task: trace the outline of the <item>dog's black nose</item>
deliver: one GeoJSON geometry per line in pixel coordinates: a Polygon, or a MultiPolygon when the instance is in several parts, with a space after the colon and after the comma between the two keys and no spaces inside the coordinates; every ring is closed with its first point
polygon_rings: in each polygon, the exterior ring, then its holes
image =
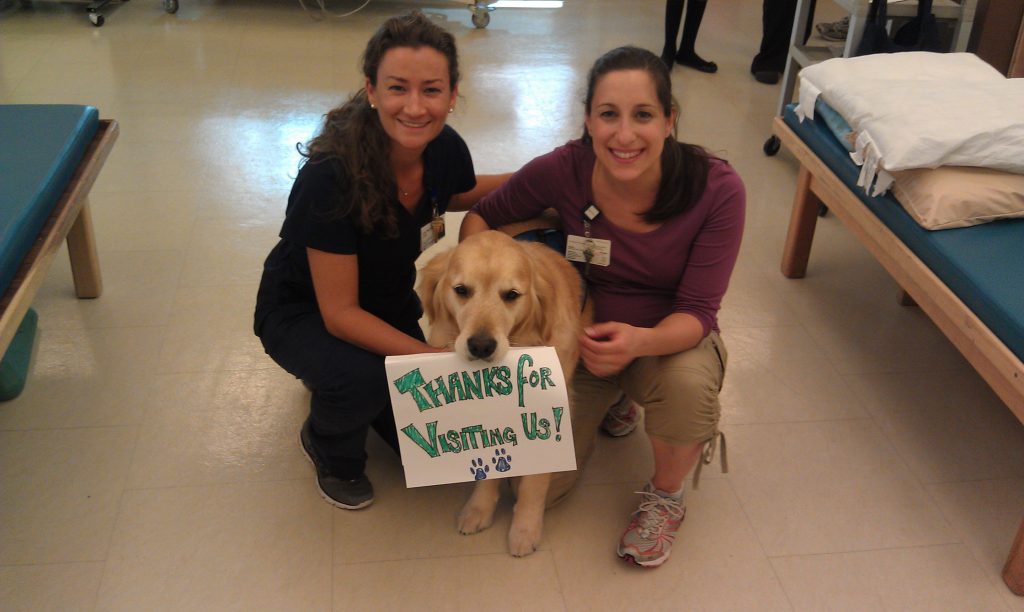
{"type": "Polygon", "coordinates": [[[470,354],[477,358],[484,359],[490,358],[493,354],[497,345],[496,341],[492,336],[481,334],[476,334],[467,339],[467,347],[470,354]]]}

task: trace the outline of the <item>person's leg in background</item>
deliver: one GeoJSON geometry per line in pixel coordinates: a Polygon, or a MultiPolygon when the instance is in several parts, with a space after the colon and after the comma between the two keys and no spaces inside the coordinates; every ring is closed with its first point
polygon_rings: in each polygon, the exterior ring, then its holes
{"type": "Polygon", "coordinates": [[[665,36],[663,49],[661,58],[668,68],[671,70],[677,49],[677,40],[683,8],[684,0],[666,0],[664,20],[664,30],[665,36]]]}
{"type": "Polygon", "coordinates": [[[698,55],[695,50],[695,43],[707,4],[707,0],[689,0],[686,4],[686,13],[683,28],[682,39],[677,49],[676,42],[680,24],[683,14],[683,0],[666,0],[665,17],[665,40],[661,57],[662,61],[671,69],[673,62],[704,72],[713,73],[717,71],[717,65],[713,62],[705,60],[698,55]]]}
{"type": "Polygon", "coordinates": [[[788,56],[797,0],[763,0],[762,29],[762,37],[759,52],[753,59],[750,70],[756,80],[762,83],[776,84],[784,71],[788,56]]]}

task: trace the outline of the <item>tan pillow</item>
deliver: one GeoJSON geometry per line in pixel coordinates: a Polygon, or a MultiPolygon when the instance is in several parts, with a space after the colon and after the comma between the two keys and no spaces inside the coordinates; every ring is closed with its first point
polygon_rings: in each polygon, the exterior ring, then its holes
{"type": "Polygon", "coordinates": [[[934,230],[971,226],[991,221],[1024,216],[1024,175],[1014,174],[983,168],[955,166],[946,166],[934,169],[917,169],[891,172],[894,178],[892,189],[894,195],[912,217],[924,228],[934,230]]]}

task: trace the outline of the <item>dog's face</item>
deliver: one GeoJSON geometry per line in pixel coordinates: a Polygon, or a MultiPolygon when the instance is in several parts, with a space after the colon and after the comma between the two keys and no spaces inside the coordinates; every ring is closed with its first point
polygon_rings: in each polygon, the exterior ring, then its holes
{"type": "Polygon", "coordinates": [[[521,245],[503,233],[490,231],[470,236],[455,248],[433,258],[422,272],[419,289],[427,316],[432,325],[431,344],[452,344],[456,354],[467,360],[480,359],[490,361],[503,358],[510,345],[510,338],[521,331],[536,328],[539,333],[527,335],[538,337],[543,324],[539,293],[543,282],[535,272],[533,263],[521,245]]]}

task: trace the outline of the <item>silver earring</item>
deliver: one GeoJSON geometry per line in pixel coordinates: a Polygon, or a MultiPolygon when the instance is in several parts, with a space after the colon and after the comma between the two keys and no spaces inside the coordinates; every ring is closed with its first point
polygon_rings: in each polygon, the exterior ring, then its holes
{"type": "Polygon", "coordinates": [[[370,108],[374,110],[377,108],[374,103],[370,103],[370,108]]]}
{"type": "Polygon", "coordinates": [[[454,107],[450,107],[448,111],[449,115],[450,114],[454,112],[454,107]]]}

